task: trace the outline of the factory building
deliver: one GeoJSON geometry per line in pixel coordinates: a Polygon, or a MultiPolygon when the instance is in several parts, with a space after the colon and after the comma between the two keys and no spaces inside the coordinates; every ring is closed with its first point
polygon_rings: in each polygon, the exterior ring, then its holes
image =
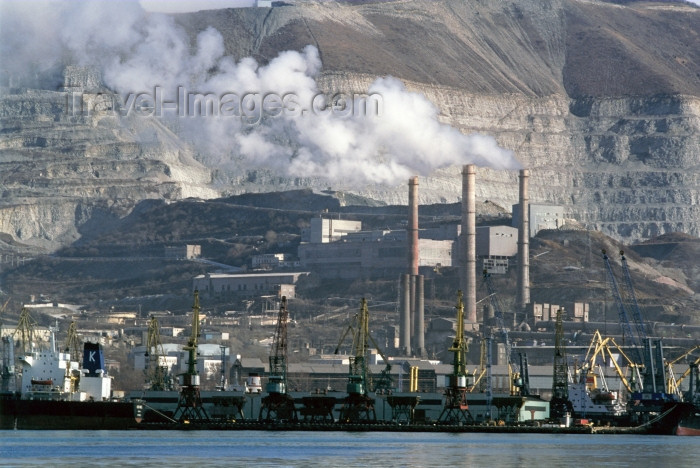
{"type": "Polygon", "coordinates": [[[290,298],[295,297],[295,285],[299,278],[308,274],[308,272],[300,272],[288,273],[279,272],[275,273],[234,274],[210,273],[196,276],[193,280],[193,289],[199,290],[204,295],[215,295],[221,297],[244,297],[270,295],[283,296],[290,298]]]}
{"type": "Polygon", "coordinates": [[[509,259],[517,254],[517,249],[518,229],[510,226],[484,226],[476,228],[476,256],[482,260],[484,269],[491,273],[504,274],[507,272],[509,259]]]}
{"type": "Polygon", "coordinates": [[[201,258],[201,245],[193,244],[186,244],[188,245],[172,246],[166,246],[164,249],[164,254],[165,258],[176,259],[192,259],[201,258]]]}
{"type": "Polygon", "coordinates": [[[271,270],[279,268],[297,268],[301,266],[298,260],[291,257],[290,255],[282,253],[271,253],[269,254],[252,255],[251,262],[251,267],[255,270],[271,270]]]}
{"type": "MultiPolygon", "coordinates": [[[[529,237],[535,237],[538,232],[545,229],[558,229],[565,224],[566,219],[563,207],[558,205],[536,204],[528,203],[529,223],[529,237]]],[[[519,208],[520,204],[513,204],[513,209],[512,226],[516,227],[520,225],[520,214],[521,210],[519,208]]]]}
{"type": "Polygon", "coordinates": [[[345,235],[361,231],[361,221],[344,220],[325,218],[312,218],[310,222],[309,233],[309,238],[308,242],[315,243],[326,243],[339,241],[345,235]]]}
{"type": "MultiPolygon", "coordinates": [[[[406,270],[406,261],[407,237],[406,231],[391,231],[387,230],[361,231],[361,222],[350,222],[358,229],[354,231],[347,230],[341,235],[335,230],[340,220],[321,220],[334,222],[325,224],[322,235],[314,235],[312,225],[311,236],[315,241],[300,244],[298,251],[299,261],[303,269],[323,271],[324,277],[331,278],[353,279],[363,277],[389,277],[398,275],[406,270]],[[330,242],[326,239],[337,239],[330,242]]],[[[418,263],[419,267],[452,266],[454,241],[419,238],[419,246],[421,254],[418,263]]]]}

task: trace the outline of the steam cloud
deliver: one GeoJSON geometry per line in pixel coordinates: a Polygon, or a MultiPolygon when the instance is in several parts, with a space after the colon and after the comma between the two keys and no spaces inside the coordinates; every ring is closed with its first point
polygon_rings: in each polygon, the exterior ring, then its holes
{"type": "MultiPolygon", "coordinates": [[[[263,67],[250,57],[237,61],[225,54],[223,38],[215,29],[209,28],[199,33],[194,44],[169,15],[145,12],[137,2],[96,1],[80,2],[56,1],[6,1],[0,2],[1,16],[2,63],[8,73],[46,72],[68,62],[100,69],[104,83],[124,98],[132,93],[151,92],[157,86],[173,97],[180,86],[188,91],[222,96],[227,93],[292,95],[302,108],[320,93],[315,80],[322,68],[318,51],[310,45],[300,52],[284,51],[263,67]]],[[[470,163],[500,169],[516,169],[520,167],[510,151],[499,148],[492,136],[466,135],[438,121],[438,109],[421,94],[410,92],[396,78],[384,77],[375,80],[366,92],[381,96],[381,115],[342,116],[335,113],[308,113],[263,118],[253,124],[230,116],[179,117],[178,126],[182,135],[194,143],[209,165],[234,169],[238,167],[266,167],[287,175],[302,177],[317,176],[352,184],[380,183],[394,185],[413,175],[427,175],[439,168],[470,163]]]]}

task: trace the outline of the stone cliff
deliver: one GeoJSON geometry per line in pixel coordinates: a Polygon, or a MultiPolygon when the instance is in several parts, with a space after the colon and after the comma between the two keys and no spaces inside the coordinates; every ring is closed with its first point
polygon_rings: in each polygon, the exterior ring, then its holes
{"type": "MultiPolygon", "coordinates": [[[[423,92],[441,110],[441,119],[467,133],[477,132],[492,135],[532,171],[531,202],[563,204],[574,218],[617,239],[629,242],[677,230],[699,237],[700,231],[700,9],[687,4],[637,2],[624,5],[583,0],[515,1],[485,0],[476,2],[450,1],[433,2],[409,1],[348,3],[314,2],[275,8],[263,15],[249,10],[231,10],[183,15],[178,21],[195,32],[210,23],[224,32],[229,52],[237,56],[251,55],[263,62],[279,50],[313,44],[319,48],[324,66],[320,86],[328,92],[364,92],[377,75],[399,76],[410,90],[423,92]],[[252,23],[252,30],[241,27],[252,23]]],[[[508,207],[517,201],[516,174],[483,169],[478,170],[479,196],[508,207]]],[[[422,202],[456,201],[461,193],[458,167],[421,179],[420,196],[422,202]]],[[[361,194],[394,203],[406,203],[407,189],[402,186],[394,188],[377,187],[365,190],[361,194]]],[[[255,177],[239,177],[231,191],[253,190],[274,180],[258,172],[255,177]]],[[[299,179],[286,182],[288,187],[313,185],[319,182],[299,179]]]]}
{"type": "MultiPolygon", "coordinates": [[[[423,92],[440,110],[440,119],[467,133],[477,132],[492,135],[532,171],[531,202],[563,204],[579,222],[626,242],[674,231],[700,236],[700,11],[688,4],[635,2],[623,5],[588,0],[442,1],[405,0],[374,2],[288,2],[274,8],[233,9],[177,15],[176,20],[192,36],[212,25],[223,34],[227,53],[237,58],[251,56],[264,63],[284,50],[301,50],[310,43],[318,48],[324,66],[318,83],[324,91],[365,92],[375,77],[389,75],[400,78],[410,90],[423,92]]],[[[108,228],[110,220],[128,213],[139,199],[151,198],[214,197],[209,170],[195,160],[193,150],[156,119],[134,121],[114,116],[109,100],[95,94],[95,114],[75,117],[65,112],[65,92],[5,87],[0,95],[0,187],[0,231],[49,250],[79,238],[81,229],[108,228]]],[[[259,170],[247,172],[216,170],[217,188],[226,193],[305,187],[327,188],[327,182],[259,170]]],[[[517,201],[516,173],[479,168],[477,197],[508,207],[517,201]]],[[[462,193],[458,167],[443,170],[420,180],[420,202],[455,202],[462,193]]],[[[64,78],[65,85],[96,93],[102,90],[98,74],[74,66],[64,78]]],[[[369,187],[360,194],[391,203],[406,203],[407,187],[369,187]]],[[[353,187],[332,187],[352,191],[353,187]]]]}
{"type": "MultiPolygon", "coordinates": [[[[93,97],[102,103],[92,104],[90,115],[72,111],[68,92],[5,88],[0,91],[0,124],[2,131],[0,142],[0,185],[2,192],[0,203],[0,232],[10,234],[15,240],[43,251],[50,251],[79,239],[82,229],[108,229],[111,221],[128,214],[140,200],[151,198],[173,200],[191,196],[210,198],[219,194],[208,186],[211,181],[210,171],[193,159],[191,150],[157,119],[130,119],[117,116],[108,93],[93,97]]],[[[73,67],[68,69],[66,82],[85,91],[93,90],[98,84],[94,74],[84,69],[73,67]]],[[[82,94],[87,103],[90,95],[82,94]]]]}

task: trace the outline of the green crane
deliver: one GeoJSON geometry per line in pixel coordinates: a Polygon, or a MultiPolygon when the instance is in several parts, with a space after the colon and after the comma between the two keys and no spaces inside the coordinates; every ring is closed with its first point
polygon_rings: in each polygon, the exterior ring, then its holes
{"type": "Polygon", "coordinates": [[[452,424],[467,423],[471,421],[472,417],[469,411],[466,396],[469,387],[468,382],[468,375],[466,369],[466,356],[468,349],[467,341],[464,336],[464,310],[463,295],[461,290],[458,290],[456,333],[452,345],[449,349],[453,354],[453,371],[449,378],[449,384],[445,391],[446,398],[444,408],[438,419],[439,422],[445,424],[452,424]]]}

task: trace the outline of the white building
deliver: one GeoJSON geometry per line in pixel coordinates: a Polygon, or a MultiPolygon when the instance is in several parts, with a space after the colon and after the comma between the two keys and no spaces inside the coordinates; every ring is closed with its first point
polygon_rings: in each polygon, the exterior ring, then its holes
{"type": "Polygon", "coordinates": [[[193,280],[193,288],[206,295],[250,297],[255,296],[271,295],[284,296],[291,298],[295,297],[295,284],[301,276],[307,276],[308,272],[279,272],[273,273],[230,274],[218,273],[209,273],[196,276],[193,280]]]}
{"type": "MultiPolygon", "coordinates": [[[[558,229],[565,224],[566,220],[563,206],[542,204],[535,204],[529,203],[529,225],[530,237],[534,237],[540,230],[547,229],[558,229]]],[[[520,223],[519,208],[519,204],[515,204],[513,207],[512,225],[517,228],[520,223]]]]}
{"type": "Polygon", "coordinates": [[[361,221],[355,221],[335,219],[317,218],[312,218],[310,222],[310,243],[326,243],[338,241],[344,236],[349,233],[357,232],[361,231],[362,225],[361,221]]]}

